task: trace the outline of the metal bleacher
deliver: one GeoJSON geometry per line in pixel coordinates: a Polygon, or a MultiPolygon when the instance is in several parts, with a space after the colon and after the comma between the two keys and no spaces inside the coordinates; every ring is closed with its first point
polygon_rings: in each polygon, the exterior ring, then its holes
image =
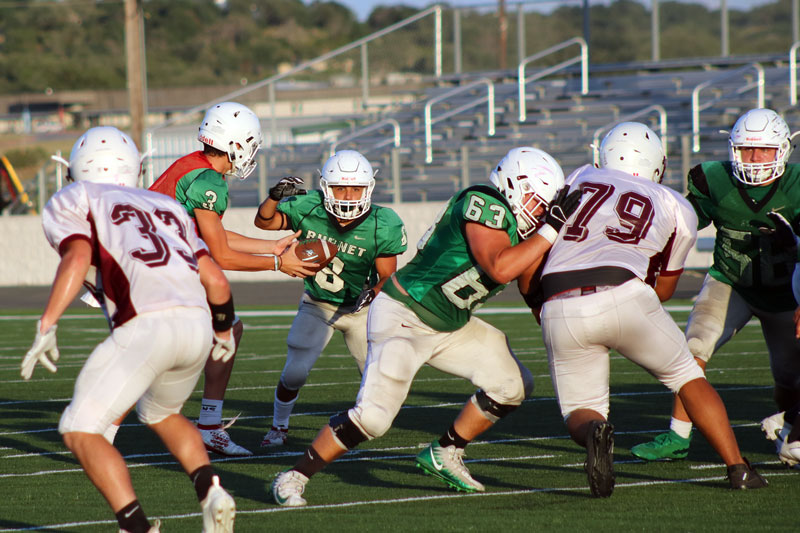
{"type": "MultiPolygon", "coordinates": [[[[494,131],[490,134],[487,126],[489,119],[480,87],[447,101],[442,110],[455,109],[476,101],[481,102],[432,125],[432,159],[427,163],[423,115],[426,103],[450,87],[434,87],[424,92],[416,102],[390,110],[359,125],[356,130],[390,118],[398,124],[402,141],[398,147],[386,140],[393,134],[389,125],[335,146],[339,149],[350,148],[362,151],[378,170],[374,200],[379,203],[398,201],[443,201],[466,185],[485,181],[491,168],[512,146],[532,145],[551,153],[568,173],[581,165],[592,162],[591,144],[595,132],[654,104],[664,107],[668,123],[667,138],[669,161],[664,183],[681,191],[687,169],[703,160],[727,158],[727,136],[719,132],[728,129],[741,113],[758,104],[753,92],[737,93],[742,84],[740,80],[716,85],[710,98],[715,99],[712,106],[700,113],[700,152],[691,151],[692,120],[691,95],[695,87],[718,76],[720,72],[699,69],[676,72],[660,72],[597,76],[591,79],[588,92],[581,95],[578,80],[570,76],[537,83],[525,101],[527,116],[525,122],[518,121],[517,81],[501,77],[495,81],[494,131]],[[394,159],[399,179],[394,182],[393,163],[394,159]]],[[[307,144],[274,145],[262,155],[268,181],[284,175],[298,175],[314,186],[323,161],[329,156],[331,142],[307,144]]],[[[788,102],[788,78],[785,67],[765,68],[766,87],[765,106],[778,108],[788,102]]],[[[231,185],[232,202],[238,206],[256,205],[266,186],[257,179],[231,185]]],[[[654,114],[635,119],[647,122],[658,132],[658,116],[654,114]]],[[[333,138],[342,137],[344,132],[337,132],[333,138]]]]}
{"type": "MultiPolygon", "coordinates": [[[[744,110],[763,105],[791,115],[797,111],[790,103],[790,71],[787,55],[728,58],[702,58],[589,66],[583,40],[577,37],[551,49],[558,50],[575,43],[583,47],[582,55],[563,63],[564,68],[524,69],[523,62],[516,71],[474,72],[431,76],[388,105],[362,107],[362,112],[333,113],[316,121],[307,119],[303,136],[293,133],[291,124],[284,122],[278,130],[274,116],[262,119],[268,142],[261,152],[257,176],[242,182],[231,182],[231,204],[238,207],[256,206],[265,196],[270,183],[288,174],[302,177],[310,187],[317,187],[318,171],[333,149],[356,149],[365,154],[378,171],[373,198],[377,203],[444,200],[467,185],[486,181],[491,168],[512,146],[531,145],[551,153],[567,173],[594,160],[590,145],[618,121],[633,119],[650,124],[657,131],[661,130],[668,149],[668,166],[663,183],[682,191],[687,170],[704,159],[727,159],[727,137],[724,133],[744,110]],[[521,89],[519,79],[532,80],[521,89]]],[[[161,149],[154,170],[156,177],[166,164],[189,151],[173,152],[161,149]]],[[[368,37],[345,48],[366,46],[368,37]]],[[[278,76],[257,85],[263,86],[283,78],[278,76]]],[[[161,138],[175,134],[162,129],[161,138]]]]}

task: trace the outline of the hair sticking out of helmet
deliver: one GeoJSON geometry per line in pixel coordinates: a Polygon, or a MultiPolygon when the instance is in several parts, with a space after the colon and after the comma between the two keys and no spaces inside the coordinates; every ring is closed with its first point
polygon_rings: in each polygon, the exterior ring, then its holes
{"type": "Polygon", "coordinates": [[[262,144],[262,134],[259,119],[252,110],[241,104],[233,102],[223,102],[208,109],[199,128],[198,139],[201,143],[208,145],[227,154],[233,168],[227,174],[243,180],[251,174],[257,165],[255,157],[262,144]]]}
{"type": "Polygon", "coordinates": [[[790,130],[785,121],[774,110],[760,108],[748,111],[739,118],[734,125],[729,137],[729,154],[734,176],[743,183],[750,185],[765,185],[781,177],[785,170],[786,164],[792,151],[790,130]],[[770,148],[775,149],[775,155],[773,161],[759,162],[744,162],[741,151],[748,148],[770,148]]]}
{"type": "Polygon", "coordinates": [[[349,220],[357,218],[369,210],[371,203],[371,196],[375,185],[374,172],[369,161],[359,152],[352,150],[341,150],[328,159],[320,172],[320,187],[324,196],[324,204],[327,211],[338,219],[349,220]],[[334,187],[363,187],[361,198],[355,200],[343,199],[337,199],[334,194],[334,187]]]}
{"type": "Polygon", "coordinates": [[[660,183],[663,178],[666,162],[666,158],[661,141],[656,133],[644,124],[633,122],[623,122],[611,129],[603,140],[599,149],[600,167],[617,170],[655,182],[660,183]]]}
{"type": "Polygon", "coordinates": [[[540,218],[545,212],[550,202],[565,183],[563,171],[554,158],[542,150],[531,147],[519,147],[511,150],[496,166],[490,175],[489,180],[503,195],[510,205],[516,220],[518,234],[523,239],[529,238],[536,230],[540,224],[540,218]]]}
{"type": "Polygon", "coordinates": [[[96,127],[88,130],[77,140],[72,149],[69,164],[69,178],[76,181],[86,181],[132,187],[138,186],[141,169],[141,157],[135,144],[129,136],[114,127],[96,127]]]}

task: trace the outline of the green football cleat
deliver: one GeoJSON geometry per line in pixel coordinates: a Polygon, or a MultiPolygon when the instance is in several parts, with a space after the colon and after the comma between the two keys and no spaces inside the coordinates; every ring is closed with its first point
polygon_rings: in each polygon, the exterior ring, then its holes
{"type": "Polygon", "coordinates": [[[637,445],[631,448],[631,452],[634,456],[648,461],[665,460],[672,460],[683,459],[687,457],[691,440],[691,434],[689,438],[683,438],[671,430],[669,432],[657,435],[653,441],[637,445]]]}
{"type": "Polygon", "coordinates": [[[479,482],[473,479],[463,462],[464,450],[455,446],[441,447],[438,442],[434,442],[416,456],[416,465],[426,473],[439,479],[458,491],[473,492],[486,490],[484,486],[479,482]]]}

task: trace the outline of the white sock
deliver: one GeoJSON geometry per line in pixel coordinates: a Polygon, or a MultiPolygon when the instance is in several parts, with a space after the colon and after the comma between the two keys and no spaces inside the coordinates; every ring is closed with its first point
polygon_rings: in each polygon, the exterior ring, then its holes
{"type": "Polygon", "coordinates": [[[220,425],[222,424],[222,414],[223,400],[215,400],[203,398],[201,404],[201,411],[198,420],[198,424],[207,426],[220,425]]]}
{"type": "Polygon", "coordinates": [[[114,424],[110,424],[103,434],[104,438],[111,444],[113,445],[115,437],[120,427],[119,425],[114,424]]]}
{"type": "Polygon", "coordinates": [[[693,426],[692,422],[679,420],[673,417],[671,418],[670,429],[676,433],[682,438],[687,439],[690,437],[692,428],[693,426]]]}
{"type": "Polygon", "coordinates": [[[287,402],[280,401],[277,397],[277,391],[274,400],[273,421],[272,425],[278,428],[284,429],[288,429],[289,425],[289,419],[294,406],[297,400],[298,396],[287,402]]]}

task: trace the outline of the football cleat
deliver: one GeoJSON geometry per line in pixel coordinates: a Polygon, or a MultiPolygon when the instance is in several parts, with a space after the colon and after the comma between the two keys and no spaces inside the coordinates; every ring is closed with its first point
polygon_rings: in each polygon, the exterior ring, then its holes
{"type": "Polygon", "coordinates": [[[473,478],[463,461],[465,450],[454,445],[442,447],[436,440],[416,456],[416,466],[420,468],[426,473],[443,481],[449,486],[459,491],[470,492],[480,492],[485,491],[485,487],[473,478]]]}
{"type": "Polygon", "coordinates": [[[768,485],[767,481],[750,465],[749,461],[745,458],[743,463],[731,465],[727,467],[727,474],[731,489],[741,490],[762,488],[768,485]]]}
{"type": "Polygon", "coordinates": [[[591,494],[596,497],[609,497],[613,493],[615,481],[613,462],[613,449],[614,445],[613,438],[613,425],[603,420],[592,421],[592,425],[587,443],[587,458],[584,466],[587,473],[591,494]]]}
{"type": "Polygon", "coordinates": [[[277,475],[270,488],[273,498],[278,505],[289,507],[301,507],[306,505],[307,501],[302,496],[305,486],[310,479],[296,470],[288,470],[277,475]]]}
{"type": "MultiPolygon", "coordinates": [[[[781,441],[791,430],[792,426],[785,423],[784,416],[785,412],[782,411],[774,414],[766,418],[761,421],[761,430],[765,433],[765,437],[769,440],[774,441],[781,441]]],[[[778,443],[778,447],[780,447],[780,443],[778,443]]]]}
{"type": "Polygon", "coordinates": [[[797,466],[800,462],[800,441],[796,440],[788,443],[785,437],[780,443],[778,450],[778,456],[782,463],[791,468],[797,468],[797,466]]]}
{"type": "Polygon", "coordinates": [[[681,437],[671,429],[668,433],[664,433],[656,436],[654,440],[650,442],[639,444],[631,448],[631,453],[635,456],[648,461],[665,460],[675,460],[687,458],[691,439],[691,433],[688,439],[681,437]]]}
{"type": "Polygon", "coordinates": [[[261,447],[278,446],[285,445],[288,438],[288,428],[280,428],[272,426],[269,432],[266,433],[261,443],[261,447]]]}
{"type": "Polygon", "coordinates": [[[205,498],[201,503],[203,518],[203,533],[232,533],[234,530],[234,523],[236,511],[235,503],[233,497],[220,486],[218,476],[214,475],[212,479],[212,484],[205,498]]]}
{"type": "Polygon", "coordinates": [[[249,456],[254,455],[250,451],[232,441],[226,429],[229,425],[224,426],[220,425],[215,427],[197,427],[200,433],[205,446],[207,450],[226,456],[249,456]]]}

